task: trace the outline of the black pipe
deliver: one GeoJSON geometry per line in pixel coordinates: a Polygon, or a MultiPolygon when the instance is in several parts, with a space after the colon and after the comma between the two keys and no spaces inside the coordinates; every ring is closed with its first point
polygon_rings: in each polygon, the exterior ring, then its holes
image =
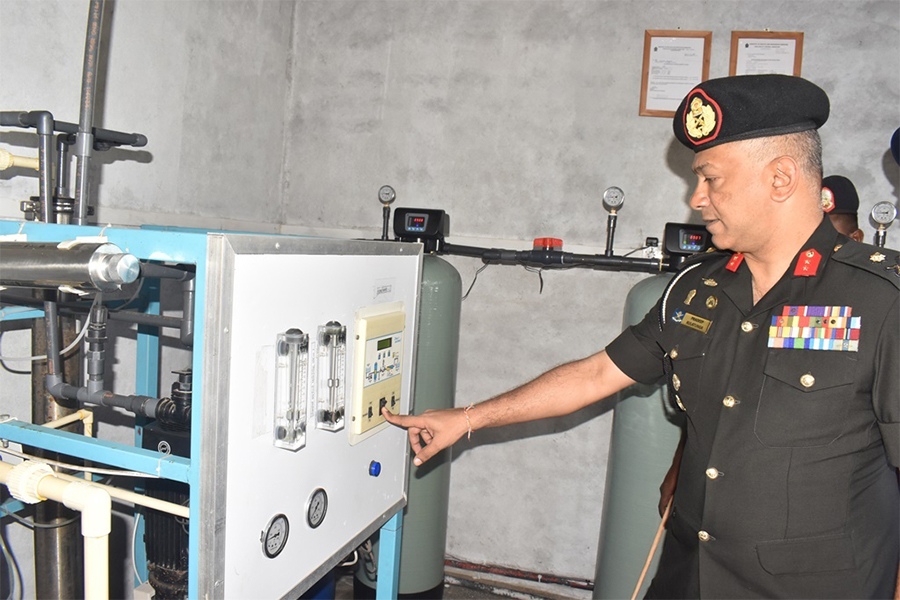
{"type": "Polygon", "coordinates": [[[608,257],[612,257],[614,253],[613,250],[613,246],[616,226],[617,216],[615,212],[611,212],[608,216],[607,229],[607,235],[605,255],[608,257]]]}
{"type": "MultiPolygon", "coordinates": [[[[127,133],[94,127],[92,131],[95,142],[95,149],[99,149],[96,143],[102,143],[108,147],[121,146],[144,147],[147,143],[147,138],[143,134],[135,133],[127,133]]],[[[1,111],[0,116],[0,126],[27,128],[36,127],[39,115],[42,111],[1,111]]],[[[79,126],[76,124],[53,120],[53,131],[66,134],[65,139],[68,144],[74,144],[79,126]]]]}
{"type": "Polygon", "coordinates": [[[487,264],[516,264],[546,268],[586,267],[600,269],[623,270],[654,273],[665,270],[673,270],[673,263],[656,259],[623,257],[599,255],[589,255],[547,250],[531,250],[519,251],[504,249],[463,246],[444,244],[442,250],[444,254],[459,255],[480,258],[487,264]]]}
{"type": "MultiPolygon", "coordinates": [[[[177,317],[140,313],[132,311],[109,312],[109,319],[163,328],[182,329],[181,319],[177,317]]],[[[43,306],[42,302],[29,297],[0,292],[0,303],[22,306],[30,306],[39,308],[43,306]]],[[[89,312],[88,308],[81,304],[61,302],[62,303],[53,303],[57,306],[58,313],[67,316],[83,316],[89,312]]]]}
{"type": "Polygon", "coordinates": [[[56,196],[58,198],[65,197],[68,191],[69,170],[68,169],[68,148],[71,143],[68,139],[68,136],[64,134],[57,135],[57,171],[56,196]]]}
{"type": "Polygon", "coordinates": [[[78,131],[74,148],[77,165],[76,171],[75,200],[73,219],[75,225],[85,225],[88,212],[90,181],[89,163],[93,148],[93,126],[94,100],[104,0],[91,0],[85,45],[82,79],[82,91],[78,131]]]}
{"type": "Polygon", "coordinates": [[[60,337],[57,307],[57,303],[52,301],[44,301],[43,305],[45,316],[45,325],[47,333],[47,353],[48,375],[53,375],[62,378],[62,366],[60,354],[60,337]]]}

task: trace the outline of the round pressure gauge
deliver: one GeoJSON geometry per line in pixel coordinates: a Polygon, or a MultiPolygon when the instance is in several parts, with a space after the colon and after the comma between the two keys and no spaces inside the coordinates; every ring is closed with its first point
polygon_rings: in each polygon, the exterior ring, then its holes
{"type": "Polygon", "coordinates": [[[385,205],[389,205],[395,200],[396,196],[395,190],[389,185],[383,185],[379,190],[378,194],[380,202],[385,205]]]}
{"type": "Polygon", "coordinates": [[[317,528],[324,520],[327,510],[328,502],[327,495],[324,489],[318,488],[311,495],[307,505],[307,522],[311,528],[317,528]]]}
{"type": "Polygon", "coordinates": [[[603,201],[607,208],[611,210],[615,210],[621,207],[624,201],[624,193],[622,189],[616,186],[612,186],[605,190],[603,194],[603,201]]]}
{"type": "Polygon", "coordinates": [[[880,225],[889,225],[897,216],[897,209],[895,205],[887,201],[883,201],[876,204],[873,208],[871,214],[873,221],[880,225]]]}
{"type": "Polygon", "coordinates": [[[289,529],[289,523],[287,517],[283,514],[278,514],[272,518],[266,528],[263,532],[261,537],[263,552],[269,558],[274,558],[279,555],[284,548],[288,539],[289,529]]]}

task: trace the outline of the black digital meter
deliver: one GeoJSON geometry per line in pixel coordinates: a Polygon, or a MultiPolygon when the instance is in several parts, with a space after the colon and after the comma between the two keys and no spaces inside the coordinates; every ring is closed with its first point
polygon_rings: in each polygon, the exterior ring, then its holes
{"type": "Polygon", "coordinates": [[[397,238],[402,241],[420,241],[424,243],[426,252],[433,252],[438,250],[449,230],[449,217],[444,210],[436,209],[406,208],[397,208],[394,212],[394,232],[397,238]]]}
{"type": "Polygon", "coordinates": [[[713,246],[710,234],[703,225],[667,223],[664,232],[664,247],[665,253],[671,256],[685,256],[706,251],[713,246]]]}

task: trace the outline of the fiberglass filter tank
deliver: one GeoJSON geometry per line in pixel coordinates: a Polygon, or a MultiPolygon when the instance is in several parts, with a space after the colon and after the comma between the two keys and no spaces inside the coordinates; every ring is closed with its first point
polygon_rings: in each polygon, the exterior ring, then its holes
{"type": "MultiPolygon", "coordinates": [[[[454,404],[459,340],[461,297],[461,276],[451,264],[437,256],[425,255],[423,262],[414,410],[417,415],[429,409],[452,408],[454,404]]],[[[412,465],[410,453],[410,471],[407,506],[405,510],[402,536],[399,581],[400,598],[441,598],[443,589],[451,452],[449,447],[420,467],[412,465]]],[[[361,560],[356,569],[355,590],[357,597],[374,597],[377,578],[368,572],[361,560]]],[[[378,544],[373,541],[376,558],[378,544]]]]}
{"type": "MultiPolygon", "coordinates": [[[[612,599],[631,598],[660,522],[658,510],[659,487],[670,465],[680,437],[680,428],[674,421],[679,417],[669,407],[664,382],[652,386],[638,384],[620,392],[614,413],[593,595],[593,599],[612,599]]],[[[661,274],[638,282],[627,295],[623,321],[626,327],[638,323],[655,305],[671,278],[672,274],[661,274]]],[[[659,547],[637,597],[642,598],[656,570],[661,549],[659,547]]]]}

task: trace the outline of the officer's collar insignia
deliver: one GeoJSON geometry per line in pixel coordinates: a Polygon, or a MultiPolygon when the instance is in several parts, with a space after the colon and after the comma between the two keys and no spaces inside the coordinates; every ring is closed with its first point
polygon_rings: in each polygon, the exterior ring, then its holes
{"type": "Polygon", "coordinates": [[[821,256],[815,249],[809,249],[802,252],[795,268],[794,275],[810,277],[815,276],[821,260],[821,256]]]}
{"type": "Polygon", "coordinates": [[[697,145],[709,142],[716,138],[721,128],[721,110],[717,103],[706,95],[703,90],[698,89],[693,92],[689,101],[685,103],[684,114],[684,125],[687,138],[692,144],[697,145]]]}
{"type": "Polygon", "coordinates": [[[883,262],[886,258],[884,254],[876,252],[869,257],[870,261],[875,263],[879,263],[883,262]]]}
{"type": "Polygon", "coordinates": [[[743,260],[745,256],[739,252],[734,254],[733,254],[726,267],[727,271],[736,272],[743,260]]]}
{"type": "Polygon", "coordinates": [[[843,244],[839,244],[834,247],[834,253],[838,252],[843,246],[843,244]]]}
{"type": "Polygon", "coordinates": [[[821,206],[824,212],[829,212],[833,210],[835,206],[834,195],[831,189],[827,187],[823,187],[821,191],[821,206]]]}
{"type": "Polygon", "coordinates": [[[702,281],[704,285],[712,287],[716,287],[718,285],[716,281],[712,278],[706,279],[705,277],[702,281]]]}

